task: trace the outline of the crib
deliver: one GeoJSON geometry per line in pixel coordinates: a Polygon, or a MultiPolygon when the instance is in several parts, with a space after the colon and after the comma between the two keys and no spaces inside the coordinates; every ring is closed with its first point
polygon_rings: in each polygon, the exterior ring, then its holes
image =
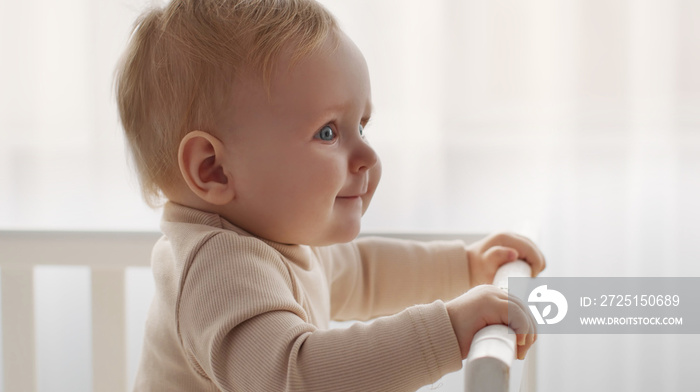
{"type": "MultiPolygon", "coordinates": [[[[92,390],[98,392],[123,392],[131,389],[127,371],[126,324],[127,312],[125,304],[126,290],[125,275],[128,268],[149,268],[151,248],[161,234],[154,232],[70,232],[0,231],[0,269],[2,332],[2,392],[33,392],[38,390],[37,360],[36,356],[34,278],[36,266],[86,266],[90,272],[92,390]]],[[[490,326],[483,329],[475,339],[462,371],[448,375],[438,386],[443,386],[443,391],[494,392],[517,391],[534,391],[536,387],[536,354],[534,346],[525,361],[514,361],[514,337],[507,332],[507,327],[490,326]]],[[[469,244],[483,235],[379,234],[386,236],[421,240],[460,239],[469,244]]],[[[520,267],[500,269],[494,284],[507,288],[507,276],[529,276],[529,271],[520,267]]]]}

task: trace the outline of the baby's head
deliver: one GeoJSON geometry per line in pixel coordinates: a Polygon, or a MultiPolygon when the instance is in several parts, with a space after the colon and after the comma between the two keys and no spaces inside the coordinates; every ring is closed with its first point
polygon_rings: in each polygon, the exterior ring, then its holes
{"type": "Polygon", "coordinates": [[[371,95],[367,67],[359,50],[338,27],[332,15],[314,0],[173,0],[165,9],[148,11],[139,20],[116,78],[119,110],[145,198],[151,204],[164,197],[175,202],[219,214],[252,234],[277,242],[321,245],[352,240],[359,232],[360,220],[376,189],[381,170],[377,155],[364,139],[362,132],[371,114],[371,95]]]}

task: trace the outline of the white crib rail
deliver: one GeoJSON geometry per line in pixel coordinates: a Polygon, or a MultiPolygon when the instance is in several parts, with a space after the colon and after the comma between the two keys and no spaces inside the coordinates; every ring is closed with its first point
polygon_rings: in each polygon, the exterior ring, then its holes
{"type": "Polygon", "coordinates": [[[93,390],[103,392],[123,392],[127,390],[124,274],[127,267],[140,267],[149,266],[151,250],[159,235],[155,233],[87,232],[14,232],[0,231],[0,259],[2,294],[3,365],[4,391],[24,391],[31,392],[37,390],[35,346],[33,271],[36,265],[77,265],[90,267],[92,284],[92,338],[93,390]]]}
{"type": "MultiPolygon", "coordinates": [[[[490,325],[475,333],[465,365],[465,392],[508,392],[510,388],[510,371],[516,355],[516,344],[514,332],[508,327],[504,325],[490,325]]],[[[531,266],[523,261],[518,260],[501,266],[495,275],[493,285],[508,290],[508,277],[531,277],[531,266]]],[[[523,391],[534,390],[534,374],[525,374],[525,385],[517,385],[523,391]]],[[[532,356],[535,350],[532,346],[528,355],[528,360],[532,362],[532,356]]]]}
{"type": "MultiPolygon", "coordinates": [[[[150,263],[150,252],[160,234],[153,232],[64,232],[0,231],[0,271],[2,292],[3,391],[37,391],[36,357],[34,307],[34,267],[42,265],[87,266],[91,270],[92,322],[92,383],[94,391],[107,392],[124,392],[128,389],[127,375],[125,285],[125,270],[129,267],[148,267],[150,263]]],[[[466,244],[480,239],[484,235],[398,234],[380,234],[383,236],[421,240],[462,239],[466,244]]],[[[485,372],[492,376],[495,367],[485,372]]],[[[487,357],[494,353],[487,349],[487,357]]]]}

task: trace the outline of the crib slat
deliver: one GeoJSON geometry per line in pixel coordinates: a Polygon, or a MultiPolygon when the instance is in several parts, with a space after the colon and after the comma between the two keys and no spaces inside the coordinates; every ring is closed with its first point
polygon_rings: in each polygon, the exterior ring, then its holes
{"type": "MultiPolygon", "coordinates": [[[[510,388],[510,370],[517,351],[515,335],[509,327],[504,325],[488,325],[475,334],[465,364],[465,392],[472,392],[488,391],[493,392],[507,392],[510,388]]],[[[519,260],[502,265],[498,270],[494,278],[493,285],[508,290],[508,277],[531,277],[531,265],[519,260]]],[[[529,386],[520,384],[520,390],[527,391],[529,386]]],[[[528,368],[530,374],[534,373],[534,369],[528,368]]]]}
{"type": "Polygon", "coordinates": [[[537,378],[536,365],[535,365],[538,361],[538,346],[539,345],[535,344],[530,347],[527,354],[527,357],[524,363],[523,377],[521,387],[521,391],[526,392],[532,392],[537,391],[537,378]]]}
{"type": "Polygon", "coordinates": [[[33,268],[29,267],[3,267],[1,272],[2,282],[2,322],[4,391],[36,391],[36,364],[34,311],[33,268]]]}
{"type": "Polygon", "coordinates": [[[92,319],[93,391],[122,392],[126,391],[126,381],[127,377],[126,364],[126,332],[125,309],[125,270],[121,268],[92,268],[92,319]]]}

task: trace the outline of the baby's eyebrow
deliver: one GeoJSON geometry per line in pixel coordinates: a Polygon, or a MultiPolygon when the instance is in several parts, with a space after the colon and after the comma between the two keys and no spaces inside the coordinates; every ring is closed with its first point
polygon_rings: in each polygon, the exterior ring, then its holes
{"type": "MultiPolygon", "coordinates": [[[[333,117],[339,115],[347,110],[348,110],[349,105],[340,104],[342,105],[338,105],[331,107],[325,109],[319,117],[327,118],[328,117],[333,117]]],[[[365,122],[369,121],[372,116],[374,109],[373,103],[369,102],[365,107],[364,112],[362,115],[361,120],[365,122]]]]}

